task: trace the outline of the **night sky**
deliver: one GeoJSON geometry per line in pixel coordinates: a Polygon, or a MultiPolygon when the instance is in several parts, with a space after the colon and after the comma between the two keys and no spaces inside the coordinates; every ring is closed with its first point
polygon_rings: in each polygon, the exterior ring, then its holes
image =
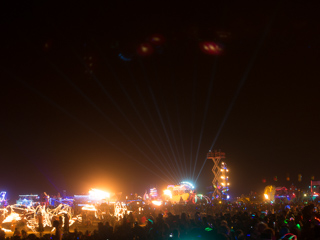
{"type": "Polygon", "coordinates": [[[287,186],[293,183],[304,189],[313,175],[320,180],[319,141],[320,128],[319,99],[319,40],[318,1],[287,1],[210,1],[179,4],[145,1],[120,1],[116,4],[80,2],[60,4],[50,1],[1,2],[1,30],[0,147],[1,172],[0,177],[0,190],[8,191],[9,199],[21,194],[46,192],[53,195],[65,189],[68,194],[85,193],[93,187],[115,192],[143,194],[151,186],[163,190],[166,185],[185,180],[194,181],[200,193],[206,193],[206,187],[211,185],[213,163],[205,160],[209,148],[225,152],[230,173],[231,197],[252,191],[262,192],[265,185],[287,186]],[[216,55],[201,51],[202,42],[218,44],[223,51],[216,55]],[[147,56],[136,51],[144,43],[154,51],[147,56]],[[151,41],[154,36],[163,40],[157,43],[151,41]],[[302,182],[298,182],[298,174],[302,174],[302,182]],[[285,181],[288,173],[291,181],[285,181]]]}

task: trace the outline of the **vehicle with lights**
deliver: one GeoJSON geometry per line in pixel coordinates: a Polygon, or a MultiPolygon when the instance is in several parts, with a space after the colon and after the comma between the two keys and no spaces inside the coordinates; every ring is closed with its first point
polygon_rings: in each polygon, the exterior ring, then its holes
{"type": "Polygon", "coordinates": [[[17,203],[15,204],[22,205],[29,207],[37,205],[41,204],[40,203],[40,199],[39,195],[29,194],[27,195],[19,195],[19,199],[15,202],[17,203]]]}

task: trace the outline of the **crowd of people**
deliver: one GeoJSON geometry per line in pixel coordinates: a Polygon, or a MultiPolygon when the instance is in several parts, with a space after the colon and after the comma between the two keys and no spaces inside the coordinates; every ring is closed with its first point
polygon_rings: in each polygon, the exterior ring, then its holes
{"type": "Polygon", "coordinates": [[[150,239],[154,240],[171,239],[179,239],[183,240],[198,239],[218,239],[229,240],[258,239],[262,240],[269,239],[295,239],[312,240],[320,239],[320,216],[318,211],[318,207],[315,203],[293,204],[259,204],[220,203],[216,204],[205,204],[179,205],[165,206],[157,208],[146,208],[144,213],[131,212],[119,220],[111,217],[103,220],[99,222],[94,226],[95,230],[86,230],[80,231],[76,229],[71,231],[62,228],[58,220],[52,224],[56,227],[54,234],[46,234],[40,237],[39,234],[28,234],[24,231],[20,231],[16,229],[12,237],[6,237],[5,231],[1,231],[0,240],[19,240],[24,239],[31,240],[35,240],[39,239],[44,240],[109,240],[150,239]]]}

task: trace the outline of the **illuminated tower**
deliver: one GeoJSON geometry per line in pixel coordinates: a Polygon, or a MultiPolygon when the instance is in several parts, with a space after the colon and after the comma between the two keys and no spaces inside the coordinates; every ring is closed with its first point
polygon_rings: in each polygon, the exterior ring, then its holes
{"type": "Polygon", "coordinates": [[[228,180],[229,180],[229,176],[228,175],[229,171],[225,162],[222,162],[220,168],[221,175],[220,176],[220,181],[218,185],[218,189],[220,186],[221,198],[221,199],[225,200],[229,199],[228,190],[229,192],[229,186],[230,184],[228,180]]]}
{"type": "Polygon", "coordinates": [[[209,153],[207,155],[207,159],[211,159],[212,160],[214,165],[212,169],[213,175],[213,179],[212,183],[214,189],[212,197],[214,198],[221,199],[228,199],[229,197],[227,193],[229,189],[229,185],[228,178],[229,180],[228,173],[229,171],[225,162],[220,162],[222,161],[220,160],[225,158],[225,153],[220,151],[211,152],[209,149],[209,153]]]}

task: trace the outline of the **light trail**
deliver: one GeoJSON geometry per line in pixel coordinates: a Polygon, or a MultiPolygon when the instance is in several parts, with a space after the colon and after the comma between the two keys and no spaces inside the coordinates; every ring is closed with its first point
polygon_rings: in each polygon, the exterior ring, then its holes
{"type": "MultiPolygon", "coordinates": [[[[259,52],[270,29],[272,24],[280,5],[280,3],[278,3],[278,5],[274,12],[274,13],[265,29],[259,42],[258,43],[256,48],[242,77],[239,83],[236,91],[227,110],[221,123],[217,133],[211,145],[210,150],[213,148],[220,134],[227,119],[232,110],[234,104],[248,76],[254,64],[259,52]]],[[[202,171],[207,159],[205,159],[199,172],[195,181],[195,183],[196,183],[202,171]]]]}

